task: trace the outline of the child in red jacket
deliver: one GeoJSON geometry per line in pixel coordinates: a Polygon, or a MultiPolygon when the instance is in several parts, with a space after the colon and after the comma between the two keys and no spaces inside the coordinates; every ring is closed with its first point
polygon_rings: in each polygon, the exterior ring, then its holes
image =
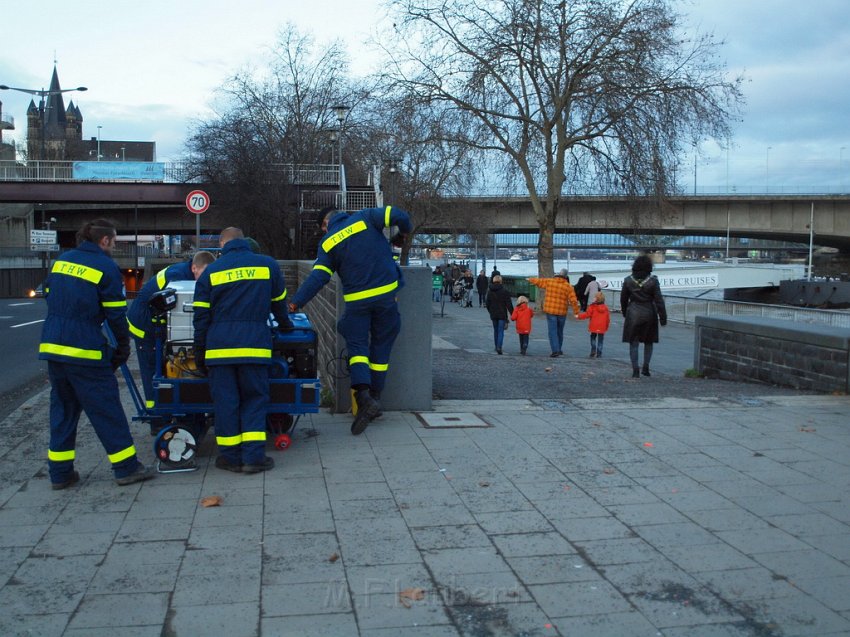
{"type": "Polygon", "coordinates": [[[599,291],[595,295],[593,303],[588,306],[587,311],[579,314],[578,319],[589,319],[589,325],[591,348],[590,358],[601,358],[603,348],[604,336],[610,325],[610,315],[608,307],[605,304],[605,297],[603,292],[599,291]]]}
{"type": "Polygon", "coordinates": [[[517,300],[517,304],[511,315],[511,320],[516,322],[516,330],[519,336],[520,348],[521,355],[526,355],[529,342],[529,337],[532,327],[532,318],[534,314],[533,310],[528,305],[528,298],[524,296],[519,296],[517,300]]]}

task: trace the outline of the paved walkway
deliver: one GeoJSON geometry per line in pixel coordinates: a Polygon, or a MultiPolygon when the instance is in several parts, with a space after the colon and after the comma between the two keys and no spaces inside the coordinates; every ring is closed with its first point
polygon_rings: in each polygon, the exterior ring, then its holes
{"type": "MultiPolygon", "coordinates": [[[[159,476],[152,482],[121,488],[114,486],[105,456],[88,425],[82,426],[77,455],[82,484],[63,492],[50,491],[45,464],[48,392],[40,393],[0,424],[0,634],[51,636],[412,636],[733,636],[850,635],[850,435],[847,396],[806,396],[758,386],[730,386],[725,393],[682,393],[674,381],[682,374],[659,358],[658,375],[632,383],[622,380],[627,365],[612,346],[611,361],[574,360],[544,374],[586,376],[589,363],[607,364],[630,391],[592,398],[568,391],[542,398],[437,400],[433,414],[387,413],[358,438],[349,434],[350,417],[322,413],[301,421],[289,451],[271,452],[279,464],[267,474],[235,475],[215,469],[207,439],[197,472],[159,476]],[[200,499],[220,495],[221,506],[205,508],[200,499]],[[423,417],[438,425],[482,425],[462,427],[424,427],[423,417]]],[[[496,377],[491,366],[519,356],[496,356],[485,341],[471,352],[470,333],[458,319],[434,319],[442,349],[470,359],[480,375],[496,377]]],[[[545,334],[537,333],[530,366],[547,365],[545,334]]],[[[152,456],[144,425],[136,425],[136,440],[146,460],[152,456]]],[[[690,388],[715,388],[694,378],[690,388]]]]}

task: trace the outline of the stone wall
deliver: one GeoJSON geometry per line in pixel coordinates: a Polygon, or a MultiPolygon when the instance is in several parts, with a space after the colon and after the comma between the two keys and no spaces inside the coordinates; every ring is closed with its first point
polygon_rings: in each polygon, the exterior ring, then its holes
{"type": "Polygon", "coordinates": [[[708,377],[730,380],[746,380],[826,393],[850,393],[850,330],[760,317],[714,317],[698,316],[695,320],[695,367],[698,372],[708,377]]]}

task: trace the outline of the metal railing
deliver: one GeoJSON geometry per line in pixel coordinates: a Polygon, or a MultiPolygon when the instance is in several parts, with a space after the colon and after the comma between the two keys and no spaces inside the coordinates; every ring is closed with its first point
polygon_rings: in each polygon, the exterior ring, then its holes
{"type": "MultiPolygon", "coordinates": [[[[669,320],[686,324],[693,324],[696,316],[748,316],[772,318],[791,321],[798,323],[816,324],[833,327],[850,328],[850,311],[807,308],[793,306],[764,304],[734,301],[703,299],[665,294],[664,298],[669,320]]],[[[610,308],[619,309],[620,305],[619,291],[606,291],[610,308]]]]}

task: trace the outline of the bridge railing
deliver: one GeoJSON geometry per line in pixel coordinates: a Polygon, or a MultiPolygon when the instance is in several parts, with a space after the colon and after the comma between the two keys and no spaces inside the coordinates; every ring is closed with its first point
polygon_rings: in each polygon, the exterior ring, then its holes
{"type": "MultiPolygon", "coordinates": [[[[789,321],[845,328],[850,328],[850,311],[810,308],[782,305],[775,305],[711,299],[704,299],[664,294],[665,303],[669,320],[686,324],[693,324],[696,316],[750,316],[780,319],[789,321]]],[[[610,308],[619,309],[620,305],[619,291],[606,291],[610,308]]]]}

